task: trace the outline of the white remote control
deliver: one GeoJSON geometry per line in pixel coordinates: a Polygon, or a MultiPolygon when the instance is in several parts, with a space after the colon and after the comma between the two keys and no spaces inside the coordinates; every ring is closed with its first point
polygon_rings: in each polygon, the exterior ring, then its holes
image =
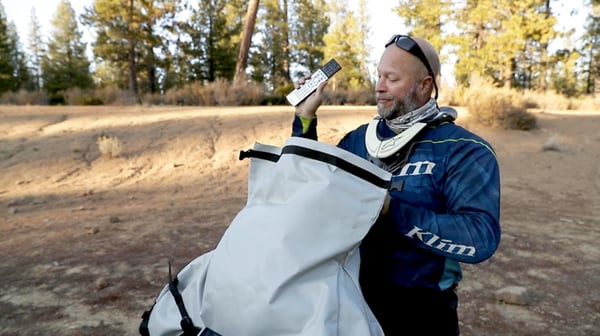
{"type": "Polygon", "coordinates": [[[332,59],[319,69],[312,74],[310,78],[300,87],[294,90],[286,96],[287,100],[291,105],[296,106],[299,104],[317,89],[319,85],[330,78],[342,68],[335,60],[336,59],[332,59]]]}

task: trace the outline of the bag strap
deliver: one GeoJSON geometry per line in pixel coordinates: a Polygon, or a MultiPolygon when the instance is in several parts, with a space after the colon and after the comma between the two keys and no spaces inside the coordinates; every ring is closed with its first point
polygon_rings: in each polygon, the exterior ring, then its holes
{"type": "MultiPolygon", "coordinates": [[[[180,322],[180,326],[183,332],[180,336],[222,336],[209,328],[199,328],[195,326],[187,311],[182,297],[178,288],[178,280],[177,276],[173,277],[171,263],[169,260],[168,267],[169,274],[168,279],[168,284],[169,290],[174,299],[182,318],[180,322]]],[[[141,336],[150,336],[149,329],[149,322],[150,316],[156,303],[156,300],[151,308],[142,314],[142,321],[139,328],[139,332],[141,336]]]]}
{"type": "Polygon", "coordinates": [[[277,162],[282,155],[287,154],[293,154],[314,160],[323,162],[337,167],[347,172],[379,187],[389,189],[391,182],[388,180],[382,178],[368,170],[358,166],[337,156],[312,149],[296,145],[286,145],[281,150],[281,155],[274,154],[258,150],[251,149],[245,151],[241,151],[239,156],[240,160],[247,158],[256,158],[277,162]]]}
{"type": "Polygon", "coordinates": [[[141,336],[150,336],[149,331],[149,321],[150,315],[156,303],[156,301],[151,307],[149,310],[144,311],[144,312],[141,317],[142,317],[142,321],[140,324],[139,328],[139,332],[141,336]]]}
{"type": "Polygon", "coordinates": [[[275,154],[264,151],[257,150],[251,149],[249,149],[245,151],[241,150],[239,154],[239,160],[243,160],[247,158],[256,158],[270,161],[274,162],[278,162],[280,155],[275,154]]]}
{"type": "Polygon", "coordinates": [[[180,313],[181,317],[180,325],[183,331],[183,336],[195,336],[199,335],[202,329],[195,327],[192,320],[189,315],[187,311],[182,297],[178,289],[178,280],[177,276],[173,277],[172,274],[171,264],[170,260],[168,264],[169,270],[169,280],[168,284],[169,290],[174,299],[180,313]]]}

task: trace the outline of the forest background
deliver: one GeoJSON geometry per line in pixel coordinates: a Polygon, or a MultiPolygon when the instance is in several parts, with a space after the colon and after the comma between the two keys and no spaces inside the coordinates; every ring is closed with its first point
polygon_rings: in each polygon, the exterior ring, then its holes
{"type": "MultiPolygon", "coordinates": [[[[294,78],[316,68],[331,58],[337,59],[345,70],[334,77],[326,104],[373,104],[373,88],[376,78],[369,39],[371,33],[370,0],[358,0],[350,6],[349,1],[305,0],[209,0],[94,0],[77,16],[69,0],[61,0],[51,21],[51,31],[43,31],[35,9],[31,9],[27,39],[21,36],[0,2],[0,103],[13,104],[125,105],[142,103],[152,105],[239,105],[284,104],[294,78]],[[91,33],[91,43],[84,39],[83,31],[91,33]]],[[[580,35],[574,29],[562,30],[557,20],[565,5],[560,1],[543,0],[511,1],[443,1],[422,0],[418,1],[397,1],[392,10],[402,21],[408,33],[426,38],[441,52],[444,64],[450,64],[453,86],[442,89],[442,103],[465,106],[465,90],[483,85],[526,92],[532,106],[543,108],[551,104],[554,109],[598,109],[595,94],[600,88],[600,47],[600,20],[597,1],[583,1],[581,10],[587,12],[580,35]]]]}
{"type": "MultiPolygon", "coordinates": [[[[69,2],[61,0],[54,13],[44,12],[41,17],[54,17],[48,29],[42,29],[34,10],[26,39],[2,7],[13,0],[0,0],[0,256],[0,335],[135,335],[143,311],[148,309],[165,283],[168,260],[176,269],[214,247],[245,201],[248,162],[238,160],[240,151],[256,143],[282,144],[289,136],[292,108],[283,100],[293,79],[334,57],[345,67],[329,84],[327,103],[347,106],[323,106],[319,113],[319,139],[333,145],[347,132],[372,119],[377,109],[372,104],[375,75],[363,59],[374,52],[365,9],[384,0],[329,3],[324,1],[96,0],[77,15],[69,2]],[[261,105],[238,108],[231,105],[261,105]]],[[[597,335],[600,328],[600,291],[589,290],[600,284],[600,224],[600,107],[599,92],[600,28],[596,2],[583,0],[584,17],[573,16],[578,31],[559,28],[567,1],[458,0],[454,1],[389,1],[408,32],[432,40],[453,73],[454,87],[443,80],[440,103],[458,107],[458,124],[484,137],[495,148],[502,173],[502,243],[492,259],[477,265],[464,265],[465,277],[459,288],[461,335],[597,335]],[[496,293],[516,287],[522,295],[510,301],[496,293]],[[496,130],[475,122],[518,130],[496,130]]],[[[33,0],[17,0],[27,12],[33,0]]],[[[391,29],[399,26],[376,16],[391,29]]]]}

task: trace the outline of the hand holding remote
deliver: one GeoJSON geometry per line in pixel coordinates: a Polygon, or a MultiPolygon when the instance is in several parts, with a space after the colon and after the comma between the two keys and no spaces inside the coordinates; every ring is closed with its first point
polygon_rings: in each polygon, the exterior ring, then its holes
{"type": "Polygon", "coordinates": [[[295,83],[295,89],[285,97],[294,106],[296,106],[296,113],[301,116],[306,117],[314,117],[317,109],[322,104],[322,93],[328,79],[340,70],[341,66],[333,59],[332,59],[318,70],[295,83]],[[318,94],[313,94],[316,90],[318,94]]]}
{"type": "MultiPolygon", "coordinates": [[[[305,98],[302,102],[295,106],[295,113],[299,116],[306,118],[314,118],[318,109],[322,103],[323,99],[323,93],[324,89],[329,82],[325,81],[320,83],[314,91],[305,98]]],[[[307,75],[306,77],[302,78],[296,83],[295,82],[295,87],[301,88],[304,83],[310,79],[311,75],[307,75]]]]}

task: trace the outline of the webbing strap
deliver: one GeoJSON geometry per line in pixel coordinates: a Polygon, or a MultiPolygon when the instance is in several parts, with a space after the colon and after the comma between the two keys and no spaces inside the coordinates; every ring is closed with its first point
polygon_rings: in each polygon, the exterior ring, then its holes
{"type": "Polygon", "coordinates": [[[274,162],[278,161],[280,157],[280,155],[275,154],[264,151],[254,150],[255,149],[251,149],[244,151],[240,151],[239,156],[239,160],[242,160],[246,158],[257,158],[274,162]]]}
{"type": "Polygon", "coordinates": [[[184,333],[182,334],[185,336],[196,336],[200,334],[201,329],[194,326],[193,322],[188,313],[185,307],[183,299],[178,289],[178,279],[176,275],[173,279],[171,268],[171,264],[169,261],[169,283],[168,281],[169,290],[173,297],[175,301],[180,313],[182,318],[180,322],[180,325],[184,333]]]}
{"type": "Polygon", "coordinates": [[[294,145],[289,145],[282,148],[282,154],[293,154],[298,155],[319,161],[333,165],[368,182],[369,182],[378,187],[389,189],[391,181],[382,178],[371,172],[341,158],[322,152],[307,148],[294,145]]]}
{"type": "MultiPolygon", "coordinates": [[[[281,154],[294,154],[333,165],[343,170],[375,185],[379,187],[388,189],[392,187],[391,181],[380,178],[375,174],[352,163],[338,157],[323,152],[295,145],[287,145],[282,148],[281,154]]],[[[281,156],[276,154],[271,153],[264,151],[250,149],[245,151],[240,151],[239,159],[242,160],[246,158],[257,158],[274,162],[278,162],[281,156]]]]}
{"type": "MultiPolygon", "coordinates": [[[[180,323],[183,333],[179,336],[221,336],[220,334],[208,328],[203,329],[195,327],[185,307],[184,302],[178,288],[178,277],[173,278],[172,275],[171,264],[169,260],[169,275],[168,282],[169,290],[175,301],[182,318],[180,323]]],[[[142,314],[142,321],[139,328],[139,332],[141,336],[150,336],[149,327],[149,319],[156,303],[156,300],[151,308],[142,314]]]]}
{"type": "Polygon", "coordinates": [[[139,332],[141,336],[150,336],[149,331],[149,327],[148,327],[150,315],[154,306],[154,303],[151,308],[143,313],[142,316],[142,321],[139,327],[139,332]]]}

